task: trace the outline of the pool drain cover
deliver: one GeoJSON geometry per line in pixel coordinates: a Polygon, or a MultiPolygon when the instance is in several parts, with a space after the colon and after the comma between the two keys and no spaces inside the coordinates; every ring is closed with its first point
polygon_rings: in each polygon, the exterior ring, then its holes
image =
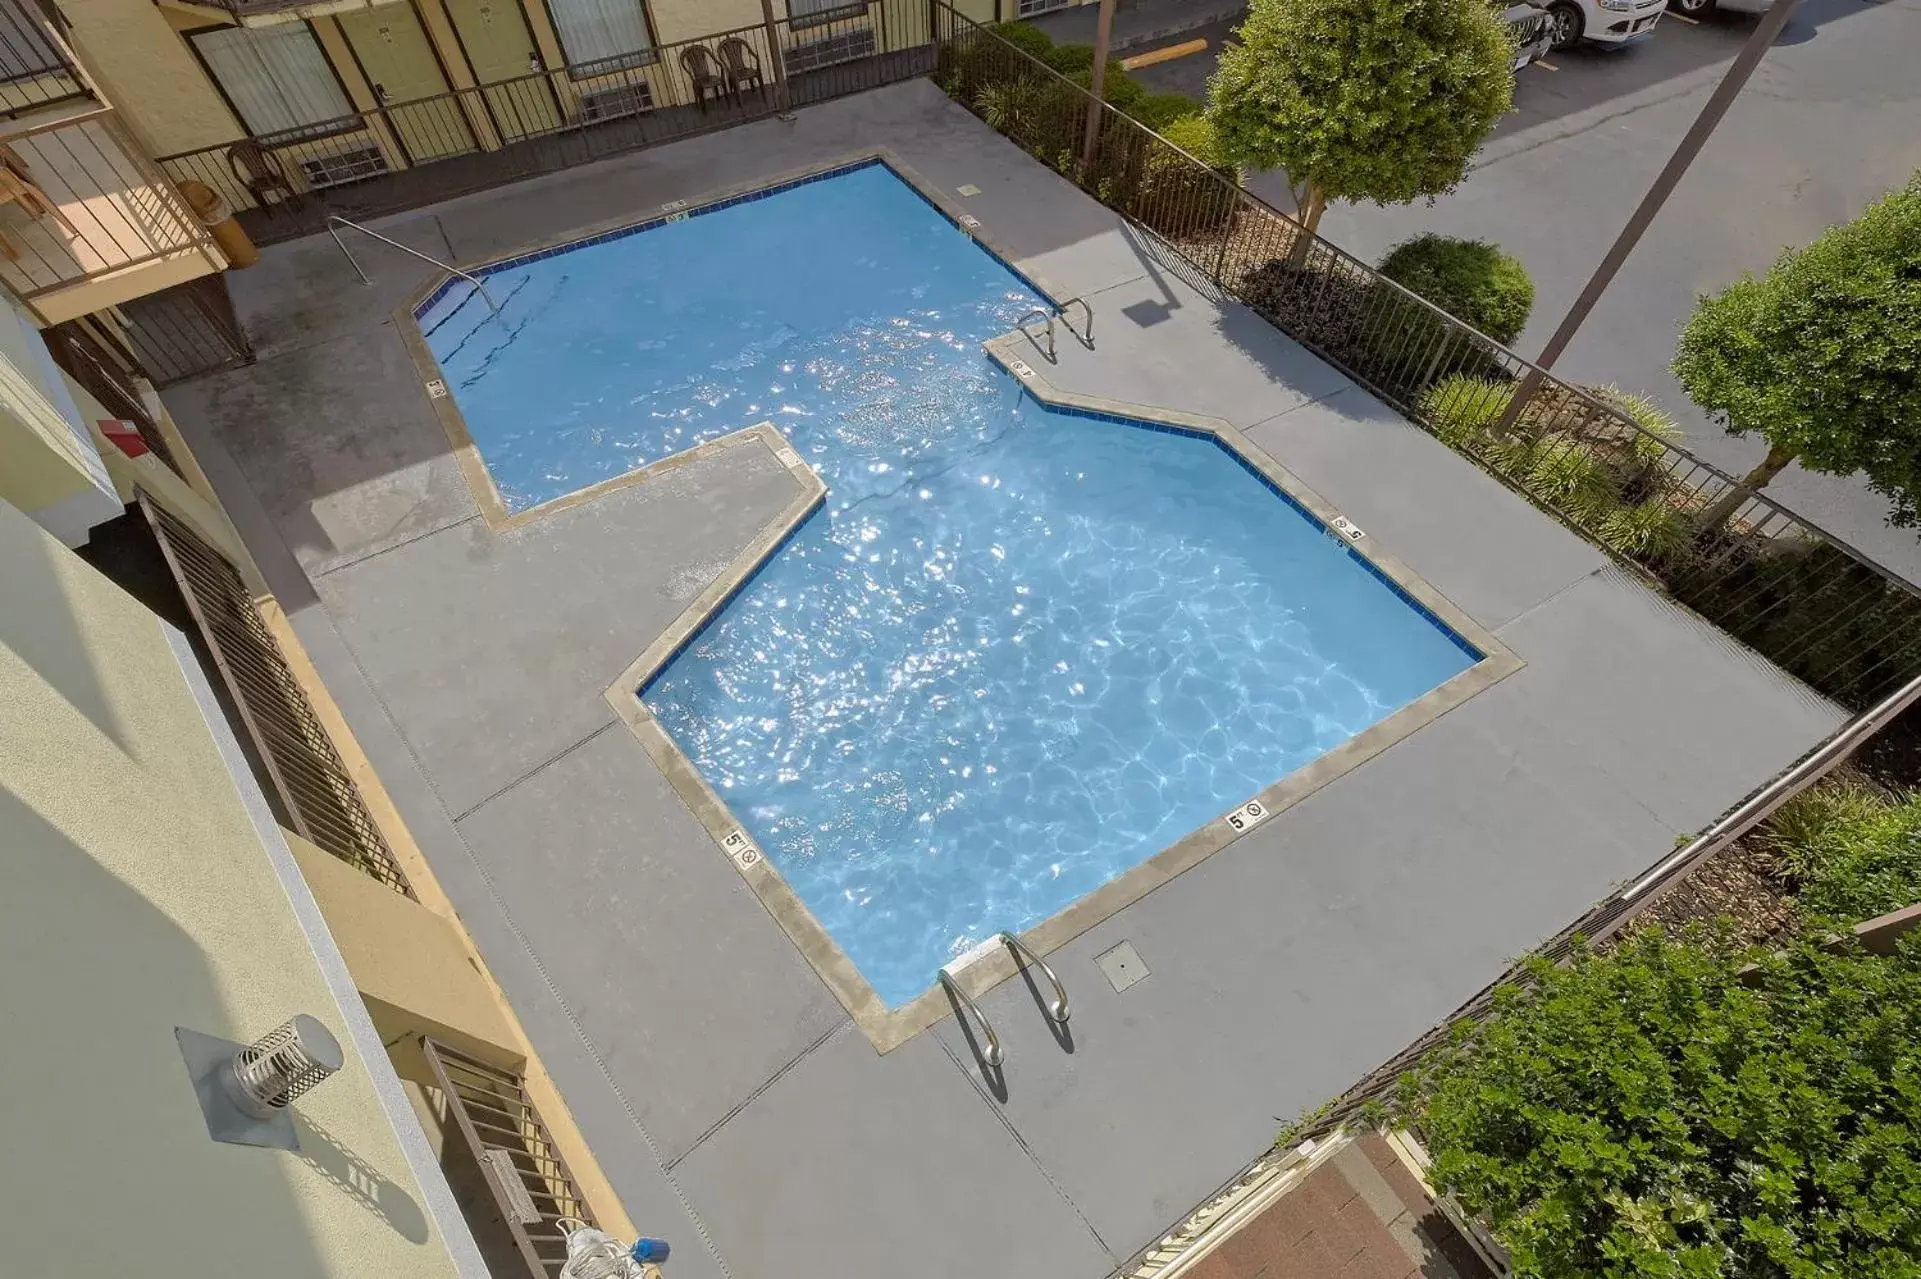
{"type": "Polygon", "coordinates": [[[1096,957],[1097,964],[1117,993],[1122,992],[1149,975],[1149,970],[1131,943],[1125,941],[1096,957]]]}

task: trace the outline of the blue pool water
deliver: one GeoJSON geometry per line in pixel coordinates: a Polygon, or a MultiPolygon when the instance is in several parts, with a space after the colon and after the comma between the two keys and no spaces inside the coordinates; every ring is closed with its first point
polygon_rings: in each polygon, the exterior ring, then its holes
{"type": "Polygon", "coordinates": [[[510,298],[498,323],[449,293],[421,317],[472,434],[508,504],[522,509],[763,419],[772,419],[828,483],[827,503],[640,694],[885,1001],[897,1006],[929,987],[937,966],[995,932],[1037,923],[1473,664],[1477,656],[1210,439],[1039,407],[979,349],[1038,301],[1033,292],[883,166],[875,165],[496,272],[489,287],[510,298]]]}

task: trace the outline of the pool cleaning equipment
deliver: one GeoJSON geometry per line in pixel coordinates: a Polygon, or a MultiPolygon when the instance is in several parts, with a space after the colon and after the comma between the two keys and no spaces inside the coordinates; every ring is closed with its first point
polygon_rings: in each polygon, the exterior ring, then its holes
{"type": "Polygon", "coordinates": [[[639,1279],[648,1272],[643,1267],[658,1265],[669,1257],[670,1248],[666,1241],[642,1237],[631,1245],[624,1245],[608,1233],[575,1218],[560,1218],[558,1224],[563,1232],[568,1255],[561,1271],[561,1279],[639,1279]]]}

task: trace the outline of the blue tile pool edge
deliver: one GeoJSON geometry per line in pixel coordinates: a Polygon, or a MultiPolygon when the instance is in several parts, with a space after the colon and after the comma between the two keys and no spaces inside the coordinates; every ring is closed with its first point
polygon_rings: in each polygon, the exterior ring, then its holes
{"type": "MultiPolygon", "coordinates": [[[[997,260],[999,265],[1058,312],[1062,303],[1056,294],[1010,262],[1005,254],[988,242],[978,221],[951,208],[917,173],[885,148],[875,148],[848,158],[841,158],[762,185],[692,201],[676,202],[682,207],[668,208],[642,219],[599,230],[588,230],[556,243],[541,242],[540,247],[518,250],[472,267],[467,274],[481,278],[594,245],[614,241],[666,225],[774,196],[804,186],[877,166],[885,168],[928,207],[997,260]]],[[[415,325],[463,279],[450,273],[408,307],[415,325]]],[[[454,317],[478,292],[471,290],[453,310],[435,320],[434,328],[454,317]]]]}

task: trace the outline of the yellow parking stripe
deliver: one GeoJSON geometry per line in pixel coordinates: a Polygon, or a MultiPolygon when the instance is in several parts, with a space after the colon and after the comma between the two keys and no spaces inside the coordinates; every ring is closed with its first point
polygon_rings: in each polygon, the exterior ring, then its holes
{"type": "Polygon", "coordinates": [[[1124,69],[1131,70],[1153,65],[1204,51],[1208,46],[1208,41],[1202,37],[1185,42],[1149,51],[1122,59],[1121,65],[1124,69]]]}

